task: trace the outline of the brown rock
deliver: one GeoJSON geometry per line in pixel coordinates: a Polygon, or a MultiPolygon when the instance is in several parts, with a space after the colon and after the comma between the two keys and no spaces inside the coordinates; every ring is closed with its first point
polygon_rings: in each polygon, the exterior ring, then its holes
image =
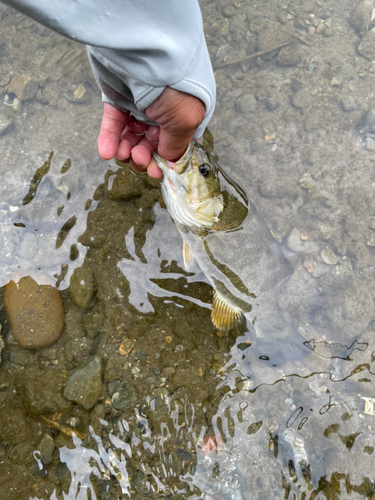
{"type": "Polygon", "coordinates": [[[39,285],[30,277],[22,277],[17,284],[11,280],[4,288],[4,302],[15,338],[20,345],[26,348],[35,348],[44,347],[57,340],[62,331],[64,323],[64,313],[63,304],[58,290],[52,286],[48,285],[39,285]]]}
{"type": "Polygon", "coordinates": [[[7,92],[15,94],[20,101],[24,101],[32,98],[36,95],[38,88],[38,83],[32,80],[32,78],[28,75],[22,74],[24,75],[17,75],[13,77],[8,87],[7,92]]]}

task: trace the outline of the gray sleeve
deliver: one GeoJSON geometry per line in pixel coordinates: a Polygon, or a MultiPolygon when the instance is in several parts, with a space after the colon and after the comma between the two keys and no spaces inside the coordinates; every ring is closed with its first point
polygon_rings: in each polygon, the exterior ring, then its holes
{"type": "Polygon", "coordinates": [[[215,80],[204,37],[201,13],[197,0],[63,0],[0,0],[65,36],[86,44],[90,61],[98,84],[102,91],[104,101],[112,104],[117,108],[131,111],[135,117],[148,123],[153,123],[144,113],[145,109],[160,95],[166,86],[195,96],[202,100],[206,109],[205,118],[195,136],[200,137],[214,110],[216,94],[215,80]]]}

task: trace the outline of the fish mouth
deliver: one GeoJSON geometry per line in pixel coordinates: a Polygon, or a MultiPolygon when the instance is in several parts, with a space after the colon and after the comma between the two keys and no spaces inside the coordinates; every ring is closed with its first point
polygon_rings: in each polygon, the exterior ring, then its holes
{"type": "Polygon", "coordinates": [[[173,169],[180,176],[186,169],[189,163],[192,154],[194,149],[195,141],[191,141],[188,145],[182,157],[178,161],[174,162],[169,161],[160,156],[155,150],[153,156],[157,164],[164,174],[168,175],[168,170],[173,169]]]}

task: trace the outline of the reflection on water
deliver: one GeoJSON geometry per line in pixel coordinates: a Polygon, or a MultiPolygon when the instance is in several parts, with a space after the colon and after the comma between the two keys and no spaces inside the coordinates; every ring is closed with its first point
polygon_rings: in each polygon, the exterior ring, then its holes
{"type": "Polygon", "coordinates": [[[131,174],[127,167],[98,161],[95,141],[102,107],[83,49],[5,7],[0,7],[2,40],[0,50],[2,104],[0,110],[0,287],[16,276],[31,275],[40,283],[57,283],[65,311],[65,328],[56,343],[33,351],[20,346],[10,330],[8,316],[3,304],[4,289],[0,289],[0,331],[4,341],[0,370],[0,497],[15,500],[30,498],[104,500],[157,498],[235,500],[282,498],[315,499],[375,498],[373,421],[375,417],[374,278],[375,213],[374,196],[374,81],[371,2],[277,2],[265,0],[251,3],[202,2],[203,15],[218,88],[218,106],[210,127],[222,167],[238,180],[265,219],[295,273],[279,293],[281,313],[310,346],[308,357],[275,367],[258,356],[252,332],[234,329],[227,334],[216,332],[211,321],[212,290],[198,266],[184,272],[181,240],[161,202],[158,182],[131,174]],[[270,49],[289,41],[277,52],[270,49]],[[10,79],[27,74],[29,79],[10,79]],[[249,59],[256,51],[265,53],[249,59]]]}

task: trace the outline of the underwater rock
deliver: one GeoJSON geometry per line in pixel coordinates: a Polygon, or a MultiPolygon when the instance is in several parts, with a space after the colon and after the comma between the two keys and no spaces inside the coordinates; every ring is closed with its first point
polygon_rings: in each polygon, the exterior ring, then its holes
{"type": "Polygon", "coordinates": [[[100,356],[95,356],[90,358],[82,365],[71,372],[67,379],[63,393],[65,398],[82,405],[87,410],[91,409],[102,395],[102,362],[100,356]]]}
{"type": "Polygon", "coordinates": [[[317,243],[310,241],[306,239],[302,239],[301,231],[297,228],[294,228],[289,235],[287,241],[287,245],[289,249],[295,252],[306,253],[304,254],[314,253],[318,251],[319,247],[317,243]]]}
{"type": "Polygon", "coordinates": [[[370,61],[371,61],[375,59],[375,32],[371,30],[366,33],[363,37],[361,41],[358,46],[358,52],[364,57],[370,61]]]}
{"type": "Polygon", "coordinates": [[[32,98],[36,95],[38,88],[38,83],[32,79],[29,75],[21,74],[23,75],[17,75],[12,78],[7,89],[7,93],[11,93],[15,94],[19,101],[24,101],[32,98]]]}
{"type": "Polygon", "coordinates": [[[9,117],[3,114],[0,114],[0,136],[3,135],[6,130],[11,126],[13,121],[12,118],[9,117]]]}
{"type": "Polygon", "coordinates": [[[59,338],[64,326],[64,310],[62,301],[58,290],[50,285],[39,285],[31,277],[27,276],[20,279],[18,283],[11,281],[4,287],[4,302],[9,318],[12,330],[15,338],[20,345],[26,348],[35,348],[44,347],[49,345],[59,338]]]}
{"type": "Polygon", "coordinates": [[[354,26],[361,36],[368,32],[371,19],[371,15],[373,7],[373,2],[369,0],[365,0],[357,5],[350,15],[349,19],[351,23],[354,26]]]}
{"type": "Polygon", "coordinates": [[[8,403],[0,408],[0,440],[7,445],[15,445],[22,442],[32,440],[33,436],[32,428],[25,419],[24,411],[10,403],[8,403]]]}
{"type": "Polygon", "coordinates": [[[84,266],[75,269],[72,276],[70,280],[70,292],[73,299],[77,306],[83,309],[85,309],[89,307],[95,291],[95,283],[93,274],[92,269],[86,266],[84,266]]]}
{"type": "Polygon", "coordinates": [[[121,411],[132,408],[137,400],[136,395],[134,389],[131,384],[126,381],[122,382],[118,380],[113,380],[115,381],[109,383],[109,390],[111,397],[111,401],[112,405],[116,410],[121,411]]]}
{"type": "Polygon", "coordinates": [[[52,456],[55,448],[55,444],[53,439],[49,434],[45,434],[43,438],[40,442],[37,447],[37,451],[39,451],[40,455],[41,458],[44,464],[47,465],[52,462],[52,456]]]}

